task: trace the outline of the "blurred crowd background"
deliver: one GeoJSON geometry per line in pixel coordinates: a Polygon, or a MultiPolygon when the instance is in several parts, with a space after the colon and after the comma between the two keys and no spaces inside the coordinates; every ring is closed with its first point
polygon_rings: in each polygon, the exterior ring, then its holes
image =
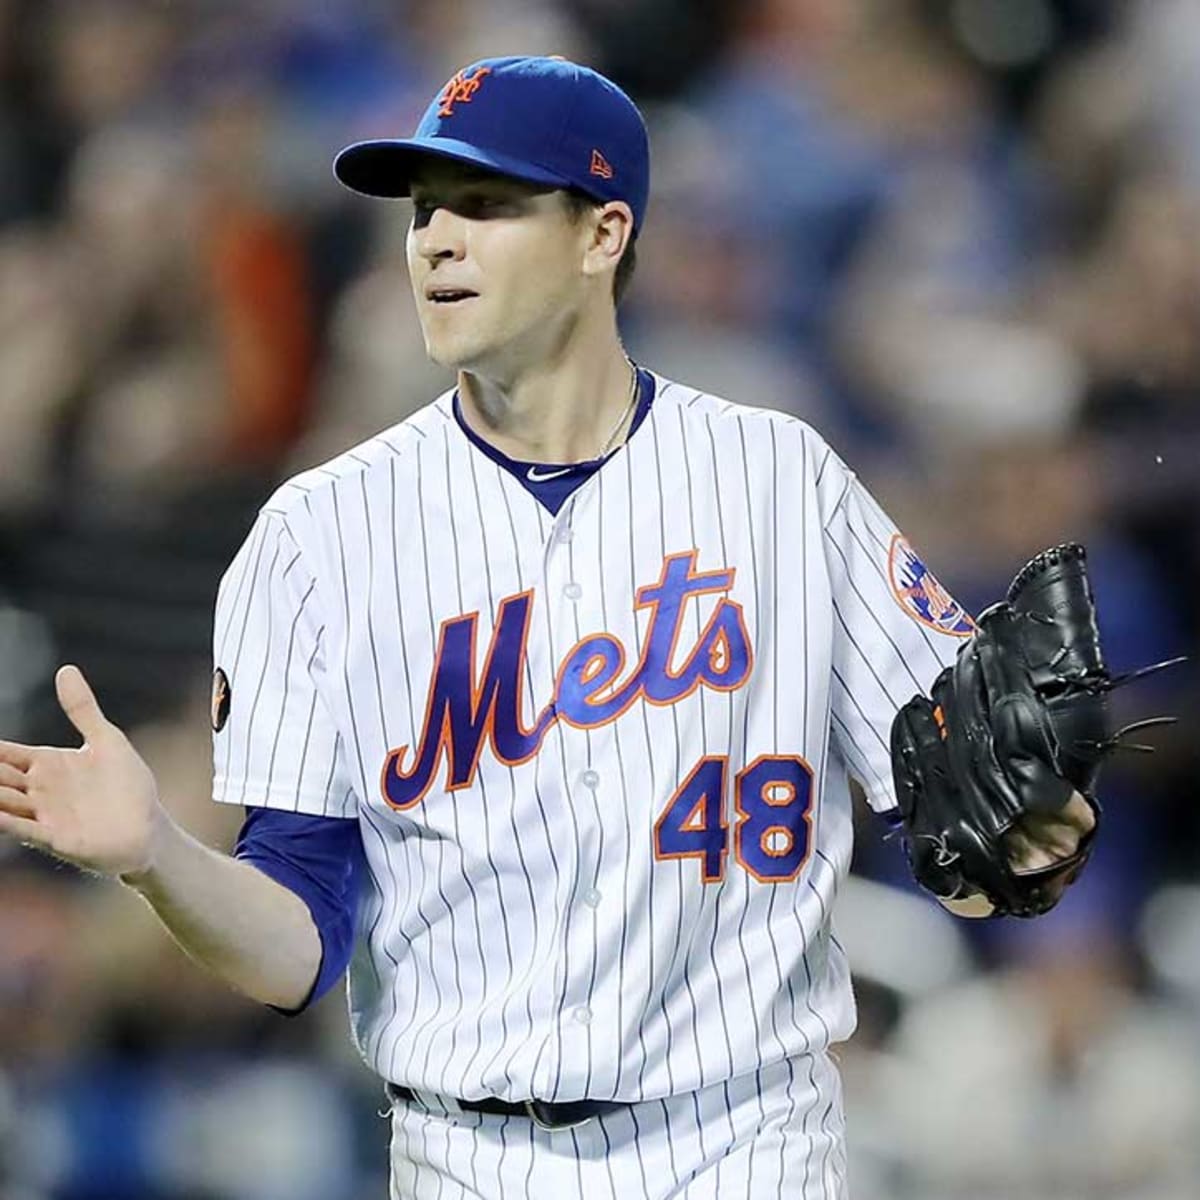
{"type": "MultiPolygon", "coordinates": [[[[156,769],[172,811],[211,844],[229,845],[240,818],[209,803],[209,639],[216,580],[277,481],[399,420],[447,382],[423,357],[402,260],[407,208],[341,192],[328,167],[335,150],[358,137],[408,134],[428,98],[457,67],[488,53],[561,52],[612,74],[647,110],[656,160],[652,206],[623,323],[633,355],[666,374],[742,401],[792,410],[822,430],[917,543],[949,589],[974,610],[997,598],[1028,555],[1062,539],[1088,544],[1111,665],[1118,671],[1184,652],[1193,662],[1118,695],[1118,715],[1177,712],[1179,726],[1151,734],[1157,754],[1123,756],[1106,775],[1104,830],[1092,867],[1055,913],[1039,922],[957,924],[907,884],[900,847],[863,811],[855,873],[841,900],[840,925],[857,970],[862,1029],[839,1054],[846,1081],[854,1200],[1014,1197],[1173,1200],[1200,1195],[1200,750],[1200,605],[1200,4],[1180,0],[161,0],[0,0],[0,736],[67,742],[49,684],[57,662],[78,661],[156,769]]],[[[386,1132],[379,1087],[351,1050],[340,993],[293,1022],[237,998],[193,969],[132,894],[0,845],[0,1200],[356,1200],[385,1195],[386,1132]]]]}

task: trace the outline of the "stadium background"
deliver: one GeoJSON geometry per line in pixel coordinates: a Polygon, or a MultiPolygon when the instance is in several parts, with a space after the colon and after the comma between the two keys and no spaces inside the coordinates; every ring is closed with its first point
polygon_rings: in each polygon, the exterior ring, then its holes
{"type": "MultiPolygon", "coordinates": [[[[365,202],[338,189],[327,164],[345,141],[409,130],[429,94],[458,66],[486,53],[560,52],[619,79],[648,110],[656,161],[653,206],[624,323],[632,353],[668,375],[810,418],[858,470],[964,604],[994,600],[1028,554],[1065,537],[1088,543],[1112,665],[1121,668],[1200,648],[1200,7],[1188,0],[598,0],[170,0],[0,0],[0,735],[29,741],[69,738],[49,691],[54,665],[77,660],[157,770],[169,805],[194,832],[227,846],[238,819],[208,803],[208,643],[215,582],[274,482],[404,417],[445,382],[424,360],[404,276],[404,207],[365,202]]],[[[1121,700],[1182,715],[1154,757],[1129,756],[1108,776],[1104,836],[1091,869],[1054,915],[1034,924],[957,925],[907,885],[899,848],[864,814],[855,876],[841,900],[841,927],[857,968],[863,1028],[844,1051],[855,1200],[1003,1197],[1171,1200],[1200,1193],[1200,822],[1196,800],[1199,672],[1192,664],[1121,700]]],[[[0,846],[0,1199],[13,1200],[355,1200],[383,1196],[386,1153],[381,1094],[350,1049],[340,992],[299,1021],[286,1021],[228,993],[187,963],[132,894],[0,846]]]]}

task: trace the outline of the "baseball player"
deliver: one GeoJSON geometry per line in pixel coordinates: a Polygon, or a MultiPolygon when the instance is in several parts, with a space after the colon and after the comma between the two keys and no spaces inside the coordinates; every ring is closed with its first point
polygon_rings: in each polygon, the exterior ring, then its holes
{"type": "MultiPolygon", "coordinates": [[[[614,316],[646,215],[650,163],[645,127],[632,101],[600,74],[558,58],[500,58],[474,63],[445,85],[410,139],[357,143],[337,157],[336,176],[357,193],[412,199],[407,261],[429,356],[457,372],[457,386],[400,424],[285,484],[267,503],[220,586],[214,634],[214,799],[248,810],[233,857],[203,847],[168,818],[148,770],[72,666],[58,674],[60,701],[85,741],[78,752],[0,743],[0,831],[137,888],[187,952],[251,997],[298,1013],[348,972],[354,1040],[392,1099],[392,1196],[787,1197],[827,1200],[847,1196],[841,1093],[830,1048],[855,1027],[850,972],[831,914],[851,857],[851,776],[880,811],[896,811],[889,732],[898,710],[950,666],[976,627],[829,446],[800,420],[719,400],[629,362],[614,316]]],[[[1073,854],[1087,825],[1064,817],[1027,839],[1034,865],[1073,854]]]]}

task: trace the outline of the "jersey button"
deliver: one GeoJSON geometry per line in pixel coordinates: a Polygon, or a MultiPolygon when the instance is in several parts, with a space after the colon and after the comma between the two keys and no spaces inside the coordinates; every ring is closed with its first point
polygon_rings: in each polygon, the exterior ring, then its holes
{"type": "Polygon", "coordinates": [[[602,894],[598,889],[590,888],[584,894],[582,898],[584,903],[589,907],[595,909],[600,905],[602,898],[602,894]]]}
{"type": "Polygon", "coordinates": [[[584,786],[590,790],[594,790],[598,787],[600,780],[599,774],[593,769],[587,769],[582,773],[581,780],[584,786]]]}
{"type": "Polygon", "coordinates": [[[574,1020],[579,1024],[586,1025],[590,1023],[593,1015],[589,1007],[581,1006],[575,1009],[573,1013],[574,1020]]]}
{"type": "Polygon", "coordinates": [[[574,601],[579,599],[583,595],[583,590],[580,584],[574,581],[566,583],[563,589],[563,595],[568,599],[574,601]]]}
{"type": "Polygon", "coordinates": [[[564,525],[559,527],[556,533],[557,540],[561,543],[568,543],[572,541],[573,537],[573,531],[570,526],[564,525]]]}

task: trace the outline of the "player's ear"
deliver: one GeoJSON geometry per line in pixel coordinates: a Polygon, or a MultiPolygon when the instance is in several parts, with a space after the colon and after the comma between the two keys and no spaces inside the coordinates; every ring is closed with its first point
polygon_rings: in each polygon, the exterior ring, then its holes
{"type": "Polygon", "coordinates": [[[589,237],[585,249],[583,267],[584,274],[590,276],[614,272],[633,236],[633,217],[631,208],[624,201],[612,201],[597,209],[590,227],[589,237]]]}

